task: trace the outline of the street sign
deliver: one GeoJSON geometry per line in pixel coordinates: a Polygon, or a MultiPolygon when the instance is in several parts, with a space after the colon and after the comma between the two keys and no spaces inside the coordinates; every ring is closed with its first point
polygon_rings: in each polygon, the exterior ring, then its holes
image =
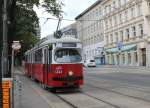
{"type": "Polygon", "coordinates": [[[12,48],[14,50],[19,50],[21,47],[21,45],[19,41],[13,41],[12,48]]]}
{"type": "Polygon", "coordinates": [[[118,42],[117,45],[119,51],[121,51],[123,45],[122,42],[118,42]]]}

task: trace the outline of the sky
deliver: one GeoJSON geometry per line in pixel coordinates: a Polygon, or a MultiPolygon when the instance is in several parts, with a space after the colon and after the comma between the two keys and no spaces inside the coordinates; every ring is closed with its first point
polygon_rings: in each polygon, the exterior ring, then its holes
{"type": "MultiPolygon", "coordinates": [[[[59,0],[61,1],[65,4],[62,8],[63,12],[64,10],[63,19],[67,19],[74,20],[76,16],[77,16],[90,6],[98,0],[59,0]]],[[[54,17],[48,13],[44,12],[44,9],[36,7],[34,7],[35,12],[36,10],[37,16],[38,16],[40,20],[41,34],[41,38],[45,37],[46,36],[54,33],[54,31],[56,31],[58,20],[55,20],[49,19],[47,22],[45,18],[56,18],[54,17]]],[[[60,29],[61,28],[62,28],[66,26],[75,22],[76,21],[66,21],[65,20],[61,21],[60,29]]]]}

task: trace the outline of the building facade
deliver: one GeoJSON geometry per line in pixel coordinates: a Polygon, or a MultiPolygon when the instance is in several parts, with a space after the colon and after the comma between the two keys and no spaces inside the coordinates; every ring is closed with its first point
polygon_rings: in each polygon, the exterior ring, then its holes
{"type": "Polygon", "coordinates": [[[101,1],[99,0],[88,8],[75,18],[77,23],[77,36],[83,43],[83,57],[84,61],[91,59],[95,59],[97,65],[98,64],[104,64],[105,62],[105,56],[103,52],[104,48],[104,33],[103,20],[101,20],[103,16],[102,10],[101,1]]]}
{"type": "Polygon", "coordinates": [[[111,65],[115,65],[136,66],[150,66],[150,12],[150,0],[99,0],[91,6],[86,10],[78,16],[76,17],[78,38],[79,38],[83,41],[84,57],[85,59],[93,57],[95,58],[98,56],[99,58],[104,56],[105,54],[105,63],[111,65]],[[96,50],[100,48],[102,50],[96,50]]]}
{"type": "Polygon", "coordinates": [[[150,66],[150,25],[149,21],[150,7],[150,3],[146,0],[105,0],[102,2],[104,14],[104,34],[106,58],[106,64],[115,65],[139,66],[150,66]]]}
{"type": "Polygon", "coordinates": [[[75,36],[73,37],[77,38],[77,28],[76,23],[72,23],[74,24],[71,24],[61,29],[62,33],[64,36],[66,35],[75,36]]]}

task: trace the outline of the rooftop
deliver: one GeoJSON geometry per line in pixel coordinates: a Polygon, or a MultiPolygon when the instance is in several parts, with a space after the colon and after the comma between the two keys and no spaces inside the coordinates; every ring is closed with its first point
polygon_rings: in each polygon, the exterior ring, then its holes
{"type": "Polygon", "coordinates": [[[97,0],[97,1],[84,11],[75,18],[76,20],[83,16],[85,14],[96,6],[104,0],[97,0]]]}

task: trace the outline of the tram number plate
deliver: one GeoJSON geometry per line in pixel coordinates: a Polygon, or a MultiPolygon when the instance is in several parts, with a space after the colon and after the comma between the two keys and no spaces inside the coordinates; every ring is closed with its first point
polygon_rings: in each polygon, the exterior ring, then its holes
{"type": "Polygon", "coordinates": [[[75,84],[72,82],[68,82],[67,85],[69,86],[73,86],[75,84]]]}

